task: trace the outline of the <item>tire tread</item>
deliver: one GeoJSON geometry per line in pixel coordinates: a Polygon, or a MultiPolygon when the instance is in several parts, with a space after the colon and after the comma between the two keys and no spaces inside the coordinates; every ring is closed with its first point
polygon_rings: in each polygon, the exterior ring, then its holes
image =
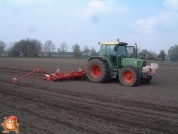
{"type": "Polygon", "coordinates": [[[110,79],[110,73],[109,68],[107,62],[103,60],[98,58],[93,58],[95,59],[91,59],[88,63],[87,70],[87,77],[89,80],[89,81],[97,83],[107,83],[110,79]],[[90,71],[88,70],[90,70],[89,65],[91,65],[93,63],[96,62],[100,64],[103,69],[103,73],[101,71],[101,74],[103,74],[100,78],[100,79],[97,80],[90,75],[90,71]]]}

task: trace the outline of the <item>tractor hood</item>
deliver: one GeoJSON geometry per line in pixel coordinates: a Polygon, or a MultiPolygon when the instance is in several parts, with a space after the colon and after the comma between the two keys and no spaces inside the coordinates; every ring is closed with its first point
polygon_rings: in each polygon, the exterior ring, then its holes
{"type": "Polygon", "coordinates": [[[140,67],[138,68],[145,66],[146,66],[146,61],[144,60],[132,58],[121,58],[121,66],[127,66],[140,67]]]}

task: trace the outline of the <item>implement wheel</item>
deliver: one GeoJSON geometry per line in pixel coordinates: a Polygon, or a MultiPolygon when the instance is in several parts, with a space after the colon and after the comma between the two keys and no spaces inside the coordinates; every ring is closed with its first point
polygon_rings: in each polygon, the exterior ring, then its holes
{"type": "Polygon", "coordinates": [[[142,78],[140,83],[142,84],[146,84],[150,83],[150,82],[152,79],[151,75],[149,78],[142,78]]]}
{"type": "Polygon", "coordinates": [[[141,75],[137,69],[133,67],[123,67],[120,72],[119,75],[119,79],[122,85],[127,86],[137,86],[140,82],[141,75]]]}
{"type": "Polygon", "coordinates": [[[95,58],[91,59],[88,63],[87,68],[87,78],[92,82],[105,83],[109,81],[110,77],[109,67],[108,66],[106,62],[101,59],[97,58],[95,58]]]}

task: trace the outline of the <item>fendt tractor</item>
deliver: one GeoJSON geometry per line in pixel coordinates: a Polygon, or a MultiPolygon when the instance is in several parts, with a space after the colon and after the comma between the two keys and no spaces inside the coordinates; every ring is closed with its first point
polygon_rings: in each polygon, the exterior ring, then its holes
{"type": "Polygon", "coordinates": [[[69,79],[86,78],[90,81],[92,82],[103,83],[107,83],[112,78],[118,78],[121,83],[122,84],[126,86],[136,86],[142,83],[146,84],[150,82],[151,81],[153,76],[155,76],[155,73],[158,68],[158,64],[156,63],[151,63],[151,65],[146,65],[146,61],[145,60],[137,59],[137,45],[135,46],[128,46],[128,44],[124,42],[119,42],[119,40],[116,42],[99,42],[100,46],[101,44],[99,55],[97,56],[90,57],[87,64],[87,69],[80,69],[80,67],[78,71],[72,71],[68,72],[64,71],[60,71],[60,69],[57,69],[56,73],[51,73],[53,74],[48,73],[40,68],[37,69],[17,79],[18,78],[13,78],[12,81],[15,84],[22,79],[36,72],[41,72],[45,74],[43,78],[44,80],[49,81],[54,80],[52,81],[57,81],[69,79]]]}
{"type": "Polygon", "coordinates": [[[146,66],[146,61],[141,59],[137,59],[137,45],[135,46],[128,46],[128,44],[124,42],[119,42],[119,38],[117,42],[99,42],[100,46],[101,45],[99,53],[99,56],[90,57],[88,61],[88,63],[86,71],[87,78],[92,82],[106,83],[107,82],[112,78],[118,78],[121,83],[122,84],[126,86],[136,86],[140,83],[142,83],[146,84],[150,82],[155,74],[156,69],[158,69],[158,64],[156,63],[151,63],[151,66],[146,66]]]}

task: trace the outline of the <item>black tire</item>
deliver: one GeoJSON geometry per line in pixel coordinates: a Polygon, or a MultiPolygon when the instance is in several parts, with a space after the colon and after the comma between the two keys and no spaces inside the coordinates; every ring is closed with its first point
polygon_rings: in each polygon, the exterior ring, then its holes
{"type": "Polygon", "coordinates": [[[119,79],[122,85],[127,86],[135,86],[139,85],[141,77],[141,74],[136,68],[132,67],[128,66],[130,67],[123,67],[119,73],[119,79]]]}
{"type": "Polygon", "coordinates": [[[151,75],[149,78],[142,78],[140,83],[142,84],[146,84],[150,83],[150,82],[152,79],[151,75]]]}
{"type": "Polygon", "coordinates": [[[87,68],[87,79],[88,77],[89,81],[99,83],[107,83],[109,81],[110,77],[110,73],[109,68],[107,63],[101,59],[97,58],[95,58],[91,59],[88,63],[87,68]]]}

